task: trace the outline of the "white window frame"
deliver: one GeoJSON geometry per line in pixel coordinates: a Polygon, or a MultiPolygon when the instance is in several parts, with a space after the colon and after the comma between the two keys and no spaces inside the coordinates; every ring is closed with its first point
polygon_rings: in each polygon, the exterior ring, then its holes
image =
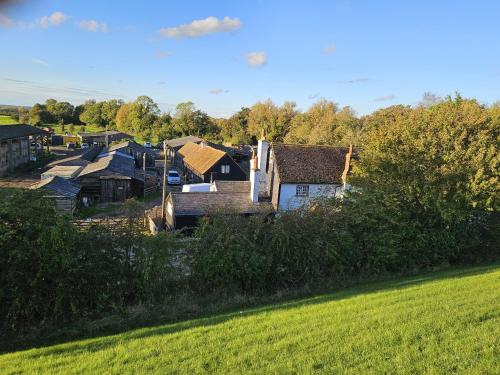
{"type": "Polygon", "coordinates": [[[221,173],[224,174],[229,174],[230,172],[230,165],[221,165],[221,173]]]}
{"type": "Polygon", "coordinates": [[[298,197],[308,197],[309,195],[309,185],[305,185],[301,184],[302,185],[296,185],[296,194],[294,194],[298,197]]]}

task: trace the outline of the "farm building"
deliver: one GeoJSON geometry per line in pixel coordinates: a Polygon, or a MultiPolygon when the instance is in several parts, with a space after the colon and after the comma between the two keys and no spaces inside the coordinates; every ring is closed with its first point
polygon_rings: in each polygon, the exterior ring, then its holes
{"type": "Polygon", "coordinates": [[[77,180],[82,185],[82,196],[91,202],[103,202],[122,201],[133,196],[138,196],[142,194],[144,185],[144,180],[140,173],[136,173],[134,158],[129,156],[118,153],[110,155],[99,158],[94,162],[87,165],[83,169],[78,175],[77,180]]]}
{"type": "Polygon", "coordinates": [[[216,181],[221,191],[205,192],[191,192],[187,193],[177,192],[170,193],[166,202],[166,225],[168,229],[174,229],[191,228],[196,227],[200,218],[205,216],[229,214],[236,214],[248,216],[263,213],[269,213],[273,211],[272,205],[268,202],[252,202],[250,191],[249,181],[242,182],[230,181],[216,181]],[[230,186],[235,183],[239,185],[236,186],[230,186]]]}
{"type": "Polygon", "coordinates": [[[97,145],[108,145],[114,142],[130,139],[133,139],[133,136],[118,131],[110,130],[109,131],[97,132],[96,133],[78,132],[79,144],[86,143],[90,145],[96,144],[97,145]]]}
{"type": "Polygon", "coordinates": [[[63,159],[59,159],[47,164],[47,167],[64,166],[85,166],[89,164],[94,161],[104,148],[101,146],[95,146],[87,149],[83,149],[79,151],[78,150],[74,151],[74,155],[63,159]]]}
{"type": "Polygon", "coordinates": [[[176,154],[182,147],[188,143],[194,143],[199,144],[204,140],[196,136],[186,136],[182,137],[173,139],[165,141],[167,148],[167,156],[172,163],[176,164],[176,154]]]}
{"type": "Polygon", "coordinates": [[[28,125],[21,124],[19,125],[6,125],[0,126],[0,175],[3,175],[23,164],[27,163],[31,160],[36,160],[37,155],[44,151],[37,145],[47,145],[48,152],[48,140],[50,133],[38,128],[28,125]]]}
{"type": "Polygon", "coordinates": [[[128,140],[123,142],[109,146],[108,152],[118,151],[130,155],[134,157],[136,163],[136,167],[143,167],[143,158],[146,154],[146,166],[155,166],[155,155],[154,151],[143,146],[134,141],[128,140]]]}
{"type": "Polygon", "coordinates": [[[42,189],[46,194],[43,196],[54,200],[58,210],[62,212],[72,214],[79,204],[80,193],[81,187],[75,182],[56,176],[52,176],[41,181],[31,186],[31,189],[42,189]]]}
{"type": "Polygon", "coordinates": [[[77,177],[79,173],[83,168],[83,166],[73,166],[57,165],[47,170],[40,175],[42,180],[57,176],[64,179],[72,179],[77,177]]]}
{"type": "Polygon", "coordinates": [[[231,180],[244,181],[247,177],[245,173],[239,165],[225,152],[216,149],[204,143],[197,144],[191,142],[186,144],[177,152],[179,164],[177,165],[186,175],[188,181],[197,182],[210,182],[214,180],[231,180]]]}

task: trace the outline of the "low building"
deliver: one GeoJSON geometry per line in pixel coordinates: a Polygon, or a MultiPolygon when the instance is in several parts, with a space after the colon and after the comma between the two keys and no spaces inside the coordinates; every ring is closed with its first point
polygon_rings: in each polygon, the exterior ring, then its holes
{"type": "Polygon", "coordinates": [[[197,182],[210,182],[214,180],[229,180],[244,181],[247,177],[245,173],[239,165],[225,152],[214,148],[204,143],[197,144],[191,142],[186,144],[177,152],[179,160],[177,165],[186,175],[188,181],[197,182]]]}
{"type": "Polygon", "coordinates": [[[47,167],[63,166],[85,166],[89,164],[94,161],[104,148],[101,146],[95,146],[87,149],[83,149],[74,151],[74,155],[66,158],[56,160],[48,164],[47,163],[47,167]]]}
{"type": "Polygon", "coordinates": [[[260,194],[269,196],[275,210],[290,210],[308,206],[316,199],[323,197],[342,197],[346,188],[348,188],[347,179],[351,164],[351,160],[356,156],[352,147],[339,147],[308,145],[280,144],[273,144],[268,152],[259,152],[261,156],[261,165],[260,194]]]}
{"type": "Polygon", "coordinates": [[[121,154],[117,152],[111,155],[101,157],[85,166],[76,179],[82,187],[82,197],[87,203],[107,202],[122,201],[133,196],[139,196],[143,194],[144,184],[144,179],[140,172],[136,171],[134,159],[130,156],[121,154]]]}
{"type": "Polygon", "coordinates": [[[58,210],[64,213],[73,214],[74,210],[79,206],[79,202],[81,187],[75,182],[56,176],[52,176],[41,181],[31,186],[31,189],[42,189],[45,193],[44,197],[54,200],[58,210]]]}
{"type": "Polygon", "coordinates": [[[18,125],[4,125],[0,126],[0,175],[4,175],[13,170],[19,166],[27,163],[31,160],[36,160],[38,154],[43,152],[42,146],[46,144],[48,149],[48,139],[51,134],[39,128],[28,125],[20,124],[18,125]]]}
{"type": "Polygon", "coordinates": [[[41,178],[42,180],[57,176],[64,179],[73,179],[77,177],[79,173],[83,168],[83,166],[72,166],[58,165],[49,169],[41,174],[41,178]]]}
{"type": "Polygon", "coordinates": [[[109,146],[108,151],[109,152],[117,151],[133,156],[135,160],[137,167],[141,168],[143,165],[144,155],[145,157],[147,167],[155,167],[155,155],[154,151],[139,144],[134,141],[128,140],[127,141],[116,144],[109,146]]]}
{"type": "Polygon", "coordinates": [[[90,145],[108,145],[114,142],[130,139],[134,137],[128,134],[113,130],[106,131],[92,133],[90,132],[78,132],[79,144],[86,143],[90,145]]]}
{"type": "Polygon", "coordinates": [[[171,162],[175,164],[176,154],[182,147],[188,143],[192,143],[199,144],[204,140],[196,136],[186,136],[184,137],[176,138],[165,141],[167,150],[167,156],[171,162]]]}

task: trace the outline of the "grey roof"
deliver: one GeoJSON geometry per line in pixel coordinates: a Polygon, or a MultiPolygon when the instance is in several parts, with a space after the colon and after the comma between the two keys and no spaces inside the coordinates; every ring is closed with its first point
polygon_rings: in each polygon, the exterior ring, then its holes
{"type": "Polygon", "coordinates": [[[154,155],[154,151],[143,146],[134,141],[128,140],[123,142],[109,146],[108,149],[109,152],[117,150],[121,150],[126,148],[130,148],[138,152],[142,153],[146,153],[150,155],[154,155]]]}
{"type": "Polygon", "coordinates": [[[56,160],[52,162],[47,165],[49,167],[60,166],[58,165],[67,166],[87,166],[90,162],[94,161],[97,156],[103,148],[102,146],[96,146],[88,149],[76,155],[67,158],[56,160]]]}
{"type": "Polygon", "coordinates": [[[190,142],[197,143],[201,142],[204,140],[203,139],[196,136],[184,136],[186,137],[182,137],[169,140],[166,141],[167,146],[171,148],[175,148],[180,147],[190,142]]]}
{"type": "Polygon", "coordinates": [[[201,216],[220,213],[221,214],[254,214],[262,212],[270,212],[273,206],[268,202],[263,202],[253,203],[251,202],[249,193],[198,192],[174,192],[169,196],[173,203],[174,216],[201,216]]]}
{"type": "Polygon", "coordinates": [[[51,134],[48,132],[33,126],[22,124],[15,125],[0,125],[0,140],[4,140],[17,138],[24,137],[32,135],[45,135],[47,136],[51,134]]]}
{"type": "Polygon", "coordinates": [[[143,180],[143,178],[135,173],[135,163],[133,159],[123,156],[118,153],[113,153],[115,154],[103,157],[94,162],[89,164],[82,170],[78,176],[79,177],[95,173],[103,177],[123,178],[123,177],[143,180]]]}
{"type": "Polygon", "coordinates": [[[82,137],[93,137],[116,135],[122,134],[125,136],[133,137],[125,133],[119,132],[121,131],[111,130],[107,130],[109,131],[95,132],[78,132],[78,135],[82,137]]]}
{"type": "Polygon", "coordinates": [[[71,198],[75,198],[78,194],[80,192],[81,188],[79,184],[73,181],[62,178],[58,176],[54,176],[43,180],[31,186],[30,188],[35,189],[39,189],[41,188],[52,191],[63,196],[71,198]]]}
{"type": "Polygon", "coordinates": [[[216,189],[217,192],[230,193],[245,193],[249,194],[251,189],[250,182],[251,181],[227,181],[215,180],[214,182],[216,189]]]}

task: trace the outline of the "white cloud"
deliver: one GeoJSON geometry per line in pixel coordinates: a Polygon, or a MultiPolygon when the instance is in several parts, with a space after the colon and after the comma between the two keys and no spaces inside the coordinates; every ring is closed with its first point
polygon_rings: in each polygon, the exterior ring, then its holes
{"type": "Polygon", "coordinates": [[[155,53],[155,57],[158,59],[163,59],[172,56],[173,54],[172,52],[164,50],[160,50],[155,53]]]}
{"type": "Polygon", "coordinates": [[[216,95],[218,95],[223,93],[227,93],[230,91],[228,90],[227,90],[220,88],[216,88],[211,90],[210,89],[210,93],[216,95]]]}
{"type": "Polygon", "coordinates": [[[36,58],[32,58],[31,61],[33,63],[39,65],[46,66],[50,65],[48,63],[40,59],[36,58]]]}
{"type": "Polygon", "coordinates": [[[79,27],[88,31],[93,32],[106,32],[108,31],[108,27],[106,23],[95,20],[83,20],[79,22],[79,27]]]}
{"type": "Polygon", "coordinates": [[[251,52],[246,55],[246,58],[249,65],[253,67],[259,67],[265,65],[267,62],[267,58],[265,53],[261,51],[259,52],[251,52]]]}
{"type": "Polygon", "coordinates": [[[46,28],[50,26],[55,26],[60,25],[69,19],[69,16],[61,12],[58,11],[53,13],[49,16],[45,16],[41,17],[38,21],[38,23],[41,28],[46,28]]]}
{"type": "Polygon", "coordinates": [[[2,13],[0,13],[0,28],[8,28],[14,26],[14,21],[12,20],[4,14],[2,13]]]}
{"type": "Polygon", "coordinates": [[[393,100],[397,98],[395,95],[386,95],[388,96],[384,96],[378,97],[372,100],[376,102],[389,101],[393,100]]]}
{"type": "Polygon", "coordinates": [[[323,51],[324,51],[325,54],[332,54],[336,52],[336,45],[332,44],[330,45],[325,47],[323,51]]]}
{"type": "Polygon", "coordinates": [[[196,20],[193,21],[189,24],[183,24],[175,27],[167,28],[163,28],[159,31],[161,35],[167,38],[192,38],[214,33],[235,31],[241,27],[241,21],[237,18],[231,18],[227,16],[220,20],[215,17],[211,16],[204,19],[196,20]]]}
{"type": "Polygon", "coordinates": [[[318,98],[320,94],[319,93],[315,93],[315,94],[308,95],[308,99],[314,99],[318,98]]]}

